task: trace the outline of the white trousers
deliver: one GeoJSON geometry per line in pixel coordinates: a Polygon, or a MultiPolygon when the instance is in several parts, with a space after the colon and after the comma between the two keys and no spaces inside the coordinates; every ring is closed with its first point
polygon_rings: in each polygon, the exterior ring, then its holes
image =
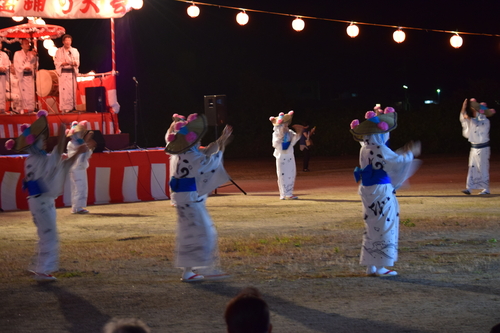
{"type": "Polygon", "coordinates": [[[480,149],[471,148],[469,158],[468,168],[468,172],[466,184],[466,189],[483,189],[489,192],[489,161],[491,152],[490,151],[490,147],[478,148],[480,149]]]}
{"type": "Polygon", "coordinates": [[[67,111],[72,110],[76,107],[76,90],[77,84],[75,81],[73,73],[67,73],[63,72],[59,77],[59,110],[63,111],[67,111]]]}
{"type": "Polygon", "coordinates": [[[278,186],[280,194],[280,198],[288,197],[293,196],[294,185],[296,176],[296,167],[294,155],[292,149],[292,153],[286,154],[281,154],[276,160],[277,178],[278,186]]]}
{"type": "Polygon", "coordinates": [[[33,111],[35,108],[35,92],[34,79],[33,75],[29,76],[21,76],[19,79],[19,88],[21,97],[21,101],[22,109],[33,111]]]}
{"type": "Polygon", "coordinates": [[[83,209],[87,206],[88,190],[87,169],[75,169],[71,171],[70,170],[71,190],[72,208],[72,212],[74,213],[83,209]]]}
{"type": "Polygon", "coordinates": [[[36,226],[39,239],[37,247],[37,257],[34,266],[36,267],[30,267],[31,270],[40,273],[48,274],[58,270],[59,252],[59,245],[57,228],[56,223],[56,211],[54,198],[41,195],[37,197],[29,197],[28,200],[29,208],[32,214],[34,222],[36,226]]]}

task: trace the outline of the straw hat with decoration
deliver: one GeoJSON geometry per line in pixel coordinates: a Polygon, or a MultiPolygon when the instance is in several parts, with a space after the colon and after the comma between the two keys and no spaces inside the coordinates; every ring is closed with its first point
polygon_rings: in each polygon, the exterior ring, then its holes
{"type": "Polygon", "coordinates": [[[172,118],[173,121],[166,136],[167,145],[164,151],[170,154],[180,154],[185,152],[198,143],[206,133],[207,129],[207,121],[205,115],[199,115],[195,113],[188,116],[187,119],[182,115],[174,114],[172,118]]]}
{"type": "Polygon", "coordinates": [[[273,126],[278,126],[286,124],[288,125],[291,123],[294,112],[295,111],[290,111],[286,114],[282,112],[276,117],[271,117],[268,119],[272,122],[273,126]]]}
{"type": "Polygon", "coordinates": [[[32,125],[26,124],[21,125],[21,129],[22,133],[18,138],[14,139],[9,139],[5,144],[6,149],[21,152],[26,150],[32,145],[43,135],[47,139],[49,132],[47,117],[48,113],[46,110],[41,110],[36,113],[37,119],[32,125]]]}
{"type": "Polygon", "coordinates": [[[388,107],[383,110],[379,107],[375,107],[375,111],[370,111],[366,112],[365,117],[366,120],[360,123],[358,119],[353,120],[350,125],[351,129],[350,131],[356,141],[363,141],[363,136],[374,134],[382,134],[387,133],[391,131],[397,127],[397,114],[393,107],[388,107]]]}

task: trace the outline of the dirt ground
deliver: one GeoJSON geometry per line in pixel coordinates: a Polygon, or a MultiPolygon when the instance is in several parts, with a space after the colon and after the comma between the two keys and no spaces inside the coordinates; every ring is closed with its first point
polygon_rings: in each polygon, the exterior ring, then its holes
{"type": "Polygon", "coordinates": [[[100,332],[104,324],[113,317],[137,317],[147,323],[153,332],[225,332],[223,313],[226,303],[243,288],[249,286],[257,287],[271,308],[274,332],[486,332],[500,321],[500,195],[500,157],[491,156],[491,196],[462,195],[467,168],[467,156],[422,156],[423,165],[411,181],[411,185],[397,192],[401,210],[400,256],[395,268],[400,275],[386,278],[366,277],[358,262],[363,226],[360,201],[352,173],[358,157],[312,158],[309,173],[302,173],[299,159],[295,194],[301,198],[295,201],[280,201],[277,190],[274,159],[226,161],[226,167],[234,181],[247,195],[230,183],[208,199],[208,208],[218,228],[222,267],[232,275],[230,279],[192,284],[179,282],[180,270],[172,266],[176,213],[168,201],[89,206],[90,215],[71,215],[68,208],[58,209],[58,225],[61,243],[61,259],[57,282],[41,284],[31,280],[26,270],[36,242],[35,228],[28,211],[0,212],[0,332],[100,332]]]}

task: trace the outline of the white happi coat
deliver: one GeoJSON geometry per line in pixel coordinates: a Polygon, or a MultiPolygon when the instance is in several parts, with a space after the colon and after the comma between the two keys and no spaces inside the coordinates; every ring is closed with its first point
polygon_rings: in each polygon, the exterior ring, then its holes
{"type": "Polygon", "coordinates": [[[206,201],[208,194],[219,186],[230,180],[223,166],[222,150],[210,155],[203,154],[198,148],[194,147],[185,152],[177,155],[176,163],[170,183],[171,196],[176,205],[178,216],[176,248],[176,267],[206,267],[215,264],[218,257],[217,242],[217,231],[208,213],[206,206],[206,201]]]}
{"type": "Polygon", "coordinates": [[[359,160],[362,172],[361,177],[362,182],[359,187],[358,192],[362,200],[365,225],[365,230],[361,252],[360,264],[366,266],[393,266],[397,260],[398,252],[399,218],[399,205],[395,193],[395,188],[410,176],[413,171],[412,165],[413,153],[398,154],[394,152],[385,145],[388,135],[380,134],[375,134],[364,137],[364,141],[361,147],[359,160]],[[397,179],[398,185],[391,183],[391,178],[397,179]]]}
{"type": "Polygon", "coordinates": [[[274,126],[272,140],[272,145],[275,149],[273,155],[276,159],[276,166],[280,196],[282,198],[293,196],[294,185],[296,176],[296,165],[294,155],[294,146],[301,137],[296,133],[283,125],[274,126]],[[287,149],[283,149],[283,142],[285,141],[290,143],[287,149]]]}
{"type": "Polygon", "coordinates": [[[67,111],[76,108],[76,95],[77,85],[76,78],[79,71],[78,69],[80,64],[80,56],[78,50],[72,47],[66,50],[63,46],[57,49],[54,59],[54,64],[56,68],[56,71],[59,77],[59,109],[67,111]],[[76,62],[77,66],[61,66],[65,62],[69,63],[76,62]]]}
{"type": "Polygon", "coordinates": [[[9,58],[7,54],[4,52],[0,52],[0,67],[5,67],[6,71],[2,73],[0,73],[0,110],[6,110],[6,92],[8,89],[8,83],[10,80],[10,67],[11,63],[9,58]]]}
{"type": "Polygon", "coordinates": [[[26,110],[33,111],[35,108],[35,85],[34,80],[35,70],[38,65],[38,58],[30,51],[26,53],[24,50],[20,50],[14,53],[14,66],[18,80],[19,90],[20,95],[21,99],[21,108],[26,110]],[[25,70],[26,66],[31,68],[31,72],[25,70]]]}
{"type": "Polygon", "coordinates": [[[40,151],[33,145],[28,150],[30,154],[25,162],[25,177],[23,187],[27,187],[29,192],[28,201],[29,209],[32,214],[39,238],[38,247],[38,255],[33,267],[29,268],[35,272],[48,274],[57,270],[59,258],[58,251],[59,247],[56,220],[56,216],[55,199],[62,194],[65,178],[72,164],[62,160],[56,146],[50,155],[40,151]]]}
{"type": "MultiPolygon", "coordinates": [[[[87,206],[88,191],[87,168],[90,166],[88,161],[92,154],[92,150],[89,149],[88,151],[79,155],[70,170],[69,174],[71,182],[71,188],[72,210],[73,213],[77,212],[83,209],[87,206]]],[[[81,144],[78,143],[74,137],[67,145],[68,157],[69,158],[76,154],[77,149],[81,144]]]]}
{"type": "Polygon", "coordinates": [[[478,113],[477,118],[465,118],[461,112],[460,114],[460,120],[462,127],[462,134],[472,145],[485,144],[485,146],[480,148],[471,148],[469,156],[468,169],[466,184],[466,189],[483,189],[489,192],[489,161],[491,152],[490,151],[489,140],[490,122],[488,118],[483,114],[478,113]]]}

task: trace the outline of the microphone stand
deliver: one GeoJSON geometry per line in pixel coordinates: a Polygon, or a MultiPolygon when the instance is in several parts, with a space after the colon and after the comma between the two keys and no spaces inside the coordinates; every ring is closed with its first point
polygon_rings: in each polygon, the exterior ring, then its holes
{"type": "Polygon", "coordinates": [[[138,92],[138,88],[139,84],[135,76],[133,79],[135,83],[135,92],[134,111],[134,142],[132,146],[133,147],[137,149],[141,149],[137,144],[137,128],[138,126],[137,121],[138,107],[139,97],[138,92]]]}
{"type": "MultiPolygon", "coordinates": [[[[9,112],[12,113],[18,114],[17,112],[13,110],[12,105],[13,100],[12,96],[12,92],[11,75],[11,66],[9,65],[8,69],[8,73],[9,91],[9,98],[7,99],[10,103],[9,104],[9,112]]],[[[8,54],[11,51],[5,48],[4,47],[4,51],[8,54]]],[[[10,56],[8,56],[9,58],[10,61],[10,56]]]]}
{"type": "MultiPolygon", "coordinates": [[[[76,73],[75,66],[72,65],[72,110],[68,112],[73,112],[77,111],[76,108],[75,87],[76,73]]],[[[71,51],[68,51],[70,58],[71,62],[74,63],[73,57],[72,56],[71,51]]]]}

